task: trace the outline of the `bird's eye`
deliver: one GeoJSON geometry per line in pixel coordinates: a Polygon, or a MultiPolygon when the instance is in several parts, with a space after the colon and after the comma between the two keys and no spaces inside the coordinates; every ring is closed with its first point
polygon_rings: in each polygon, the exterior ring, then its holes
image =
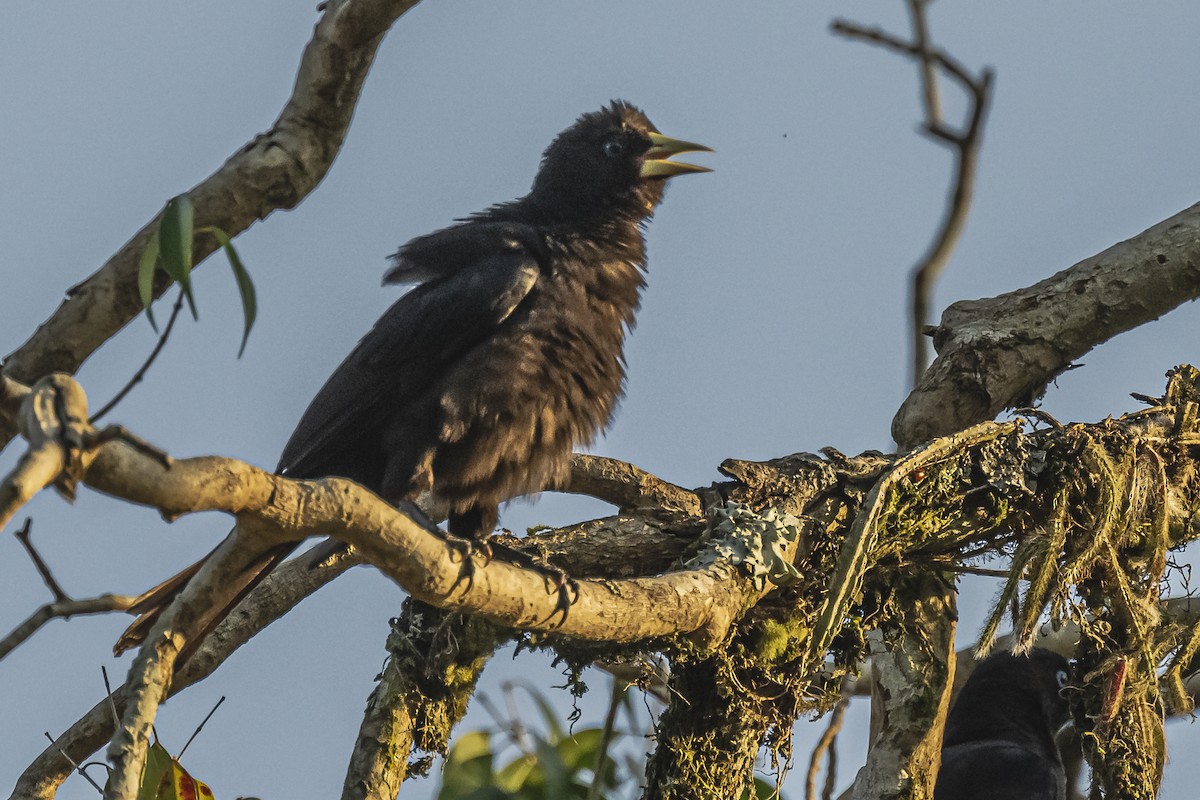
{"type": "Polygon", "coordinates": [[[603,146],[603,151],[605,155],[611,158],[615,158],[621,156],[625,151],[624,145],[620,140],[612,139],[605,142],[603,146]]]}
{"type": "Polygon", "coordinates": [[[1069,678],[1067,671],[1061,669],[1056,672],[1056,679],[1058,687],[1062,688],[1066,686],[1069,678]]]}

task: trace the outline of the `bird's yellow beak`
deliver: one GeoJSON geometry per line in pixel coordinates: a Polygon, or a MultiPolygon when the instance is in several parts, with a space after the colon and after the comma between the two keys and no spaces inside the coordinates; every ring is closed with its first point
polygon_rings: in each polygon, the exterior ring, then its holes
{"type": "Polygon", "coordinates": [[[652,146],[647,152],[639,175],[643,178],[667,178],[678,174],[708,172],[712,169],[687,163],[667,160],[670,156],[687,152],[712,152],[711,148],[703,145],[669,137],[655,132],[648,133],[652,146]]]}

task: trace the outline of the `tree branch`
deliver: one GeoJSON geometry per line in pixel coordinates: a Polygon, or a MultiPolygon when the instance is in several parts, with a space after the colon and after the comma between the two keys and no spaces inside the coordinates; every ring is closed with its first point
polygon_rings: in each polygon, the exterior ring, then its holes
{"type": "Polygon", "coordinates": [[[957,615],[953,585],[934,573],[906,580],[903,589],[908,616],[902,630],[885,631],[872,655],[872,739],[867,761],[855,780],[853,796],[856,800],[890,800],[894,798],[932,798],[940,761],[942,729],[949,706],[955,666],[954,637],[957,615]]]}
{"type": "MultiPolygon", "coordinates": [[[[234,153],[216,172],[189,190],[195,208],[195,227],[217,226],[233,237],[277,209],[295,207],[316,187],[329,169],[345,138],[358,97],[378,45],[393,22],[419,0],[329,0],[302,57],[293,94],[271,128],[234,153]]],[[[4,360],[3,372],[27,383],[53,371],[74,372],[94,351],[142,310],[137,285],[138,260],[158,222],[156,215],[95,273],[68,291],[66,300],[29,340],[4,360]]],[[[194,245],[193,263],[198,264],[218,247],[214,237],[198,237],[194,245]]],[[[17,431],[11,423],[0,425],[0,446],[8,442],[17,431]]],[[[164,274],[155,283],[156,297],[168,287],[164,274]]]]}
{"type": "Polygon", "coordinates": [[[588,495],[611,503],[623,511],[634,511],[650,508],[699,516],[703,513],[702,503],[696,493],[665,481],[633,465],[616,459],[576,453],[572,458],[569,484],[561,491],[588,495]]]}
{"type": "Polygon", "coordinates": [[[892,435],[905,449],[991,418],[1005,408],[1028,404],[1043,393],[1046,384],[1096,345],[1162,315],[1200,293],[1200,203],[1127,240],[1031,286],[991,298],[957,302],[946,309],[932,339],[939,355],[902,405],[892,423],[892,435]]]}

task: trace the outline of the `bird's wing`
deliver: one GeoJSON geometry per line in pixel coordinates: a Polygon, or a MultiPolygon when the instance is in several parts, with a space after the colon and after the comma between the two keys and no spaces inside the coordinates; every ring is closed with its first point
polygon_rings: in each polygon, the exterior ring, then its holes
{"type": "Polygon", "coordinates": [[[1016,797],[1025,800],[1064,800],[1066,793],[1065,772],[1060,762],[1011,742],[1003,741],[976,741],[943,748],[941,765],[934,794],[934,800],[1011,800],[1016,797]]]}
{"type": "Polygon", "coordinates": [[[493,333],[532,291],[540,274],[538,261],[528,253],[516,251],[479,259],[445,277],[417,286],[391,306],[331,376],[312,401],[284,449],[277,469],[294,477],[321,477],[347,457],[347,450],[368,437],[380,435],[385,425],[436,382],[461,356],[493,333]]]}
{"type": "Polygon", "coordinates": [[[544,245],[536,228],[519,222],[470,218],[456,225],[415,238],[404,245],[391,257],[393,265],[384,275],[383,283],[411,283],[432,280],[456,273],[464,267],[499,254],[529,253],[544,260],[544,245]]]}

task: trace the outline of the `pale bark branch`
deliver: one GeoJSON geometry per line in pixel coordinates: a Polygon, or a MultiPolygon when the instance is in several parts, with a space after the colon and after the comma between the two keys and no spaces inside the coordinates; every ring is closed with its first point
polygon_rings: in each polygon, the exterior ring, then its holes
{"type": "Polygon", "coordinates": [[[128,610],[137,600],[137,596],[105,594],[94,598],[58,600],[45,604],[0,641],[0,661],[48,622],[58,618],[67,619],[73,616],[108,613],[128,610]]]}
{"type": "Polygon", "coordinates": [[[157,709],[169,694],[177,657],[188,644],[188,632],[195,629],[196,621],[214,605],[215,598],[263,549],[253,535],[248,536],[238,530],[218,547],[171,605],[159,617],[132,664],[125,684],[126,702],[121,721],[106,753],[111,766],[105,800],[121,800],[137,797],[157,709]]]}
{"type": "Polygon", "coordinates": [[[860,770],[853,788],[853,800],[892,800],[896,798],[932,798],[940,762],[942,728],[949,707],[955,667],[954,635],[957,616],[953,586],[940,576],[932,573],[909,580],[904,590],[911,604],[904,631],[891,631],[877,641],[882,645],[872,653],[872,739],[866,765],[860,770]]]}
{"type": "Polygon", "coordinates": [[[506,625],[603,641],[623,642],[688,633],[702,648],[719,642],[739,613],[767,592],[726,562],[651,578],[635,578],[619,581],[573,580],[570,603],[544,576],[497,560],[483,564],[476,555],[468,570],[454,559],[455,550],[436,531],[398,511],[358,485],[342,479],[292,481],[230,459],[210,457],[168,462],[119,441],[103,441],[86,422],[86,397],[70,377],[59,373],[41,381],[26,401],[28,408],[53,408],[54,415],[25,415],[39,424],[26,423],[31,440],[44,439],[58,454],[58,464],[78,464],[72,476],[103,492],[153,507],[170,517],[203,510],[222,510],[239,517],[238,531],[224,542],[157,622],[130,669],[123,718],[108,750],[113,772],[105,797],[123,798],[135,795],[157,707],[168,695],[176,658],[186,646],[196,619],[212,606],[215,594],[254,557],[276,543],[317,535],[334,535],[358,548],[366,558],[410,591],[413,597],[447,608],[473,613],[506,625]],[[62,430],[80,429],[70,442],[63,441],[62,430]],[[87,449],[70,443],[98,442],[87,449]]]}
{"type": "Polygon", "coordinates": [[[703,513],[702,503],[696,493],[665,481],[633,465],[616,459],[577,453],[572,459],[570,481],[563,491],[591,496],[611,503],[623,511],[655,509],[698,516],[703,513]]]}
{"type": "Polygon", "coordinates": [[[1043,393],[1046,384],[1096,345],[1162,315],[1186,301],[1200,296],[1200,203],[1127,240],[1031,286],[991,298],[953,303],[944,313],[933,338],[938,357],[902,405],[892,423],[893,438],[905,448],[992,418],[1005,408],[1026,405],[1043,393]]]}
{"type": "MultiPolygon", "coordinates": [[[[300,61],[294,92],[271,128],[240,148],[217,171],[189,190],[194,203],[196,227],[217,226],[233,237],[277,209],[295,207],[320,183],[342,146],[362,87],[378,46],[391,24],[419,0],[329,0],[300,61]]],[[[93,275],[67,291],[67,298],[24,344],[4,360],[3,372],[27,383],[53,371],[73,372],[100,346],[141,311],[137,282],[138,260],[157,224],[157,217],[149,221],[93,275]]],[[[218,246],[212,236],[199,236],[194,244],[194,263],[198,264],[218,246]]],[[[13,424],[0,419],[0,446],[17,433],[13,424]]],[[[168,287],[164,276],[155,285],[156,296],[168,287]]]]}

